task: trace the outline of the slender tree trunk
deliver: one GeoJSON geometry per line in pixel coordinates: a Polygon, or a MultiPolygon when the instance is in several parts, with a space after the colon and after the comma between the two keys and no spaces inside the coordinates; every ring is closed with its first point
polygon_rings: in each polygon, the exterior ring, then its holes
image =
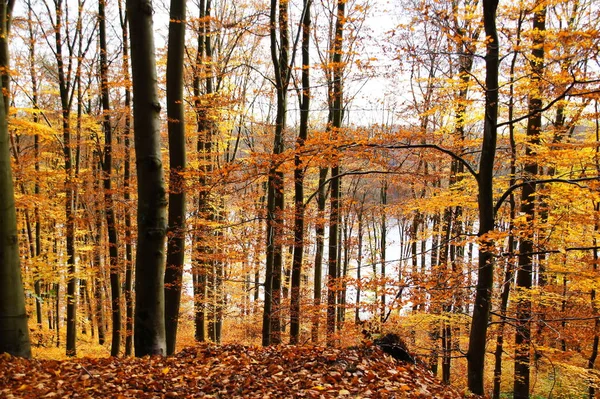
{"type": "MultiPolygon", "coordinates": [[[[506,260],[504,278],[501,293],[501,297],[500,310],[501,318],[496,339],[494,376],[493,393],[493,399],[499,399],[500,395],[502,372],[502,356],[504,352],[504,334],[506,322],[505,317],[507,313],[509,297],[515,271],[514,257],[512,257],[506,260]]],[[[516,174],[517,150],[514,131],[516,126],[512,122],[509,126],[510,160],[510,179],[509,186],[516,184],[516,174]]],[[[509,224],[508,228],[509,234],[507,246],[508,253],[511,254],[515,251],[515,237],[513,233],[516,210],[515,196],[512,192],[509,198],[509,224]]],[[[511,61],[510,72],[510,82],[508,109],[508,119],[512,121],[514,114],[514,82],[515,70],[518,53],[516,50],[511,61]]],[[[517,27],[517,32],[516,45],[519,46],[521,42],[521,29],[523,21],[523,13],[520,11],[517,27]]]]}
{"type": "Polygon", "coordinates": [[[488,323],[491,303],[494,274],[494,267],[493,243],[486,239],[485,235],[494,229],[495,222],[493,190],[493,177],[497,136],[498,97],[499,51],[498,35],[496,28],[496,12],[499,0],[483,0],[484,25],[486,36],[486,74],[485,85],[486,89],[485,116],[482,149],[479,168],[478,179],[479,237],[483,237],[479,246],[479,259],[478,278],[472,317],[467,358],[468,389],[478,395],[484,395],[484,371],[488,323]]]}
{"type": "MultiPolygon", "coordinates": [[[[25,299],[21,275],[16,214],[12,173],[10,159],[7,104],[9,92],[5,92],[4,96],[0,96],[0,205],[0,269],[0,353],[4,352],[17,356],[29,358],[31,354],[31,350],[25,305],[25,299]]],[[[12,9],[14,2],[5,0],[0,3],[0,66],[2,70],[2,78],[8,85],[9,56],[8,51],[8,39],[12,9]]]]}
{"type": "Polygon", "coordinates": [[[328,168],[319,168],[319,175],[317,201],[317,220],[315,224],[316,247],[315,251],[314,266],[314,280],[313,297],[314,313],[312,318],[311,335],[311,342],[317,344],[319,339],[320,319],[322,294],[322,285],[324,242],[325,226],[323,220],[324,220],[326,201],[326,195],[325,184],[328,172],[328,168]]]}
{"type": "Polygon", "coordinates": [[[387,234],[387,225],[386,214],[387,198],[388,184],[385,180],[380,190],[380,199],[382,208],[381,212],[381,265],[382,292],[381,297],[381,311],[380,318],[382,324],[385,321],[386,313],[386,264],[387,234]]]}
{"type": "Polygon", "coordinates": [[[206,330],[207,306],[208,297],[207,286],[208,281],[212,276],[211,272],[214,255],[212,249],[211,232],[207,225],[216,218],[214,209],[211,204],[210,181],[213,170],[213,156],[212,152],[213,128],[209,113],[211,105],[202,104],[200,100],[202,75],[204,75],[205,91],[208,99],[213,92],[213,80],[211,68],[212,48],[210,30],[211,1],[199,0],[199,20],[200,24],[197,42],[197,53],[194,71],[193,84],[198,135],[197,150],[199,161],[199,188],[198,203],[199,221],[197,229],[193,277],[194,294],[195,336],[197,341],[204,341],[207,334],[206,330]]]}
{"type": "MultiPolygon", "coordinates": [[[[32,104],[34,109],[38,109],[38,87],[35,57],[36,51],[33,27],[33,18],[31,5],[31,1],[28,0],[27,4],[28,10],[28,16],[27,21],[29,37],[29,63],[32,92],[32,104]]],[[[39,276],[39,270],[36,270],[37,274],[34,283],[34,289],[36,296],[36,312],[38,328],[42,329],[42,294],[41,290],[42,282],[39,276]]],[[[35,251],[34,255],[38,260],[41,253],[41,225],[38,205],[36,204],[34,209],[35,237],[35,251]]],[[[40,150],[39,135],[35,133],[34,140],[34,151],[36,176],[39,176],[40,166],[40,150]]],[[[40,195],[40,186],[37,177],[34,183],[34,194],[36,197],[40,195]]],[[[37,123],[39,119],[38,112],[33,112],[33,122],[37,123]]]]}
{"type": "Polygon", "coordinates": [[[102,224],[100,207],[97,203],[95,213],[95,234],[94,239],[93,270],[93,279],[94,285],[93,290],[95,294],[95,316],[98,333],[98,343],[103,346],[105,342],[105,336],[104,299],[102,289],[102,282],[103,278],[102,271],[102,248],[101,240],[102,224]]]}
{"type": "Polygon", "coordinates": [[[356,282],[357,280],[356,292],[355,307],[356,305],[355,314],[355,324],[359,324],[360,320],[361,289],[361,271],[362,267],[363,245],[364,230],[363,223],[364,196],[363,196],[363,200],[358,211],[357,220],[358,218],[358,233],[357,231],[358,238],[357,247],[358,245],[357,262],[356,282]]]}
{"type": "Polygon", "coordinates": [[[287,90],[289,82],[289,62],[288,7],[288,0],[271,0],[270,17],[270,43],[271,59],[274,68],[277,99],[277,106],[273,147],[274,158],[271,162],[268,174],[267,209],[266,268],[265,289],[265,298],[263,314],[262,345],[266,346],[272,344],[279,344],[281,340],[280,317],[282,258],[283,220],[284,202],[284,176],[276,156],[283,152],[284,148],[283,134],[286,123],[287,101],[287,90]],[[279,28],[279,42],[278,40],[277,27],[279,28]]]}
{"type": "MultiPolygon", "coordinates": [[[[592,289],[590,293],[591,308],[596,318],[594,322],[594,335],[591,354],[588,360],[588,370],[595,370],[595,365],[599,350],[600,342],[600,318],[598,318],[598,309],[596,296],[597,294],[596,290],[592,289]]],[[[600,259],[600,255],[597,249],[593,249],[593,269],[596,274],[598,268],[598,263],[600,259]]],[[[596,248],[598,244],[596,237],[597,232],[600,230],[600,222],[596,217],[594,228],[593,244],[596,248]]],[[[591,399],[595,399],[596,388],[594,383],[590,383],[588,390],[589,398],[591,399]]],[[[600,174],[600,149],[596,148],[596,156],[595,160],[597,173],[600,174]]],[[[595,124],[596,141],[600,141],[600,122],[597,118],[595,124]]],[[[596,203],[594,207],[595,213],[597,216],[600,211],[600,203],[596,203]]],[[[598,101],[597,99],[594,104],[596,115],[599,112],[598,101]]]]}
{"type": "Polygon", "coordinates": [[[161,151],[160,128],[160,106],[157,87],[156,67],[152,17],[153,11],[150,1],[141,0],[127,0],[127,11],[129,19],[133,89],[134,136],[138,183],[138,241],[136,257],[136,275],[135,290],[136,294],[134,347],[136,356],[153,355],[166,355],[164,304],[165,241],[167,224],[166,210],[167,202],[161,151]]]}
{"type": "Polygon", "coordinates": [[[173,354],[175,350],[182,288],[183,267],[185,250],[185,215],[186,203],[184,174],[186,169],[185,124],[183,89],[183,70],[185,39],[185,14],[186,4],[185,0],[171,0],[167,63],[167,114],[169,138],[170,171],[169,184],[169,209],[168,213],[169,235],[167,250],[167,265],[165,275],[165,306],[167,355],[173,354]]]}
{"type": "MultiPolygon", "coordinates": [[[[333,345],[333,335],[335,331],[336,295],[338,283],[337,278],[339,263],[338,254],[339,229],[341,198],[341,183],[339,159],[335,159],[332,167],[330,209],[328,276],[327,323],[327,345],[333,345]]],[[[345,1],[339,0],[337,5],[335,29],[332,48],[333,53],[332,58],[333,79],[332,83],[332,97],[330,105],[330,122],[328,126],[333,135],[334,140],[338,135],[342,125],[343,99],[342,83],[343,73],[342,57],[343,49],[343,35],[345,19],[345,1]]]]}
{"type": "MultiPolygon", "coordinates": [[[[126,321],[125,356],[133,356],[133,337],[134,303],[132,291],[133,285],[133,252],[132,243],[133,239],[132,235],[131,204],[131,113],[131,91],[128,83],[125,87],[125,99],[124,106],[125,117],[123,135],[124,151],[123,182],[124,200],[126,207],[124,218],[125,222],[125,282],[124,291],[126,307],[126,321]]],[[[123,46],[122,52],[123,62],[122,72],[126,82],[130,82],[129,65],[129,39],[128,34],[127,19],[122,9],[122,2],[119,0],[118,4],[122,30],[123,46]]]]}
{"type": "Polygon", "coordinates": [[[102,163],[105,213],[108,233],[109,257],[109,270],[111,293],[112,328],[111,356],[119,356],[121,341],[121,289],[118,250],[119,246],[112,190],[112,155],[113,151],[111,118],[110,99],[108,80],[108,68],[106,35],[105,0],[99,0],[99,11],[98,16],[100,51],[100,64],[101,94],[103,114],[103,128],[105,140],[104,157],[102,163]]]}
{"type": "Polygon", "coordinates": [[[63,153],[65,169],[65,213],[67,269],[67,315],[66,326],[67,330],[66,337],[66,355],[71,356],[76,356],[76,335],[77,285],[75,255],[75,246],[74,193],[73,166],[71,137],[70,114],[71,105],[69,95],[69,90],[63,58],[62,18],[63,10],[62,0],[56,0],[55,5],[56,18],[55,37],[57,67],[62,115],[63,143],[63,153]]]}
{"type": "MultiPolygon", "coordinates": [[[[526,183],[522,188],[521,201],[521,212],[526,218],[526,227],[528,231],[532,229],[535,217],[536,185],[534,181],[538,174],[538,165],[535,159],[535,148],[540,142],[539,136],[542,125],[542,94],[541,79],[543,70],[544,54],[544,38],[546,9],[544,5],[533,14],[533,40],[531,64],[532,75],[531,79],[532,89],[529,99],[529,112],[532,115],[528,118],[527,131],[526,154],[527,160],[524,166],[524,179],[526,183]]],[[[530,387],[530,362],[531,328],[532,305],[530,295],[532,284],[533,263],[534,237],[532,231],[521,235],[519,246],[519,250],[517,278],[517,286],[521,291],[520,299],[517,301],[515,345],[514,394],[514,399],[528,399],[530,387]]]]}
{"type": "Polygon", "coordinates": [[[310,10],[311,0],[303,0],[302,37],[302,92],[300,100],[300,128],[296,143],[296,152],[294,156],[295,167],[294,171],[295,203],[294,226],[294,248],[292,266],[290,313],[291,318],[290,325],[290,344],[298,344],[300,332],[300,299],[301,279],[304,248],[304,215],[305,211],[304,194],[304,179],[305,171],[301,155],[306,140],[308,136],[308,121],[310,106],[310,59],[309,55],[311,15],[310,10]]]}

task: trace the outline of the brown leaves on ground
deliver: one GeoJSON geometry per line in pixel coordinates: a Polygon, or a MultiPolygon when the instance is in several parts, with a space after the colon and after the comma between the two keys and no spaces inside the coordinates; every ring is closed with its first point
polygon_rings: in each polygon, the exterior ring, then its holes
{"type": "Polygon", "coordinates": [[[306,346],[250,347],[239,345],[200,345],[184,350],[173,357],[115,358],[85,358],[66,361],[40,360],[27,360],[0,354],[0,398],[297,398],[462,398],[454,388],[443,385],[428,372],[417,366],[396,361],[375,347],[346,348],[342,349],[306,346]]]}

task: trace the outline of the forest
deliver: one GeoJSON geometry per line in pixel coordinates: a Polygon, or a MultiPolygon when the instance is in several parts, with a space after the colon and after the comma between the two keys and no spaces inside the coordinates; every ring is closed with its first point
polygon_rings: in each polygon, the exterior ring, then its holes
{"type": "MultiPolygon", "coordinates": [[[[0,0],[0,354],[0,368],[14,371],[0,383],[17,397],[42,397],[23,377],[32,370],[51,379],[57,391],[69,374],[81,379],[81,396],[107,397],[91,388],[95,368],[126,370],[131,397],[195,397],[185,364],[206,375],[218,375],[212,364],[228,376],[215,397],[252,397],[253,390],[289,383],[280,376],[290,366],[297,397],[383,397],[599,398],[600,282],[600,6],[595,0],[236,0],[0,0]],[[416,365],[393,363],[368,342],[393,333],[416,365]],[[143,396],[135,367],[147,368],[152,375],[179,384],[177,390],[143,396]],[[234,376],[253,365],[273,381],[264,386],[234,376]],[[432,385],[406,385],[417,376],[432,385]],[[321,381],[306,380],[310,366],[321,381]]],[[[111,384],[123,384],[110,372],[111,384]]]]}

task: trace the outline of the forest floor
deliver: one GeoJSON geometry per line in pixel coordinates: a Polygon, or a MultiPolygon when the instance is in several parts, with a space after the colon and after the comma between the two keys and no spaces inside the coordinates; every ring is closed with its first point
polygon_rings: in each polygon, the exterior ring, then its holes
{"type": "Polygon", "coordinates": [[[431,398],[450,399],[466,397],[454,388],[444,385],[421,366],[396,361],[374,346],[361,346],[350,348],[337,348],[310,346],[280,346],[263,348],[231,344],[220,346],[202,344],[182,350],[172,357],[77,358],[70,360],[28,360],[0,354],[0,398],[260,398],[431,398]]]}

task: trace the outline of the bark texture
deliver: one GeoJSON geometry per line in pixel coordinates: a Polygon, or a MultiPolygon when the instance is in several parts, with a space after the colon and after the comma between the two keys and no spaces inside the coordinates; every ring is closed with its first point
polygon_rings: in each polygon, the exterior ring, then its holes
{"type": "Polygon", "coordinates": [[[164,304],[165,242],[167,223],[167,200],[161,152],[160,131],[160,106],[157,85],[155,51],[153,34],[152,5],[150,1],[142,0],[127,0],[130,34],[133,90],[134,140],[138,181],[138,241],[135,272],[136,276],[135,287],[134,344],[136,356],[153,355],[166,355],[164,304]]]}

